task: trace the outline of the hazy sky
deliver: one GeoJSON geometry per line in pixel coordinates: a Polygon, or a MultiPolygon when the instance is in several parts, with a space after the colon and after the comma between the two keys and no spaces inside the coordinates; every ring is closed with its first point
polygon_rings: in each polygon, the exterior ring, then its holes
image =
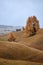
{"type": "Polygon", "coordinates": [[[26,24],[26,19],[29,17],[27,16],[32,16],[33,15],[37,16],[37,17],[40,22],[40,26],[43,27],[43,0],[0,0],[0,24],[3,25],[7,25],[18,26],[22,26],[26,24]]]}

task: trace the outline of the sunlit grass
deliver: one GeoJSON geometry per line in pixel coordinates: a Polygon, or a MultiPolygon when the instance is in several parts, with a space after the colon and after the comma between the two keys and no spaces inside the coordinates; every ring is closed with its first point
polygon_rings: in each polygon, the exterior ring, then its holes
{"type": "Polygon", "coordinates": [[[27,61],[17,60],[12,60],[0,59],[0,65],[43,65],[43,63],[39,63],[27,61]]]}

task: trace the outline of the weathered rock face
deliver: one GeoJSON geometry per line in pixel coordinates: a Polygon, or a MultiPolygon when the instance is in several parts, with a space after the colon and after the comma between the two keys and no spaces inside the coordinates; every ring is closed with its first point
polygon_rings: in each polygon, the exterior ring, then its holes
{"type": "Polygon", "coordinates": [[[35,16],[31,16],[33,17],[29,17],[27,20],[25,31],[27,36],[30,36],[36,34],[39,30],[40,29],[39,26],[39,22],[35,16]]]}
{"type": "Polygon", "coordinates": [[[8,37],[8,41],[15,41],[16,38],[13,32],[10,32],[8,37]]]}

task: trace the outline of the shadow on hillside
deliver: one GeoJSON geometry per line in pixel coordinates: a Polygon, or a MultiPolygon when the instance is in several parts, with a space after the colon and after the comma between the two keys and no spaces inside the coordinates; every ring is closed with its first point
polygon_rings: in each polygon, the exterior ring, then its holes
{"type": "Polygon", "coordinates": [[[17,58],[19,59],[12,57],[14,56],[9,56],[11,55],[7,56],[0,57],[1,58],[9,60],[17,60],[28,61],[32,62],[43,63],[43,58],[41,59],[35,59],[35,56],[31,57],[32,58],[23,59],[17,58]]]}

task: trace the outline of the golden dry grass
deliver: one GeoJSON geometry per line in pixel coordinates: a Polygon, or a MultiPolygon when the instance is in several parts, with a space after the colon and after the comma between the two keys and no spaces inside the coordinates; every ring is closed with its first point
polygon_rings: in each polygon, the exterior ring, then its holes
{"type": "Polygon", "coordinates": [[[37,49],[26,46],[26,45],[14,42],[0,42],[0,57],[3,58],[9,59],[20,60],[25,60],[38,62],[43,62],[43,51],[41,51],[37,49]]]}
{"type": "Polygon", "coordinates": [[[43,63],[38,63],[29,61],[17,60],[11,60],[0,58],[0,65],[43,65],[43,63]]]}
{"type": "Polygon", "coordinates": [[[19,60],[11,60],[0,58],[0,65],[43,65],[43,63],[39,63],[27,61],[19,60]]]}
{"type": "MultiPolygon", "coordinates": [[[[8,64],[11,65],[9,64],[11,62],[11,63],[14,63],[15,65],[28,65],[29,64],[29,65],[35,65],[36,64],[36,65],[41,65],[42,62],[42,65],[43,65],[43,29],[40,29],[40,31],[39,34],[37,34],[31,37],[24,37],[24,32],[22,31],[21,32],[15,32],[15,35],[16,35],[16,42],[9,42],[7,41],[7,35],[5,35],[0,37],[1,39],[0,39],[0,63],[1,63],[1,65],[4,65],[4,60],[3,59],[5,59],[6,60],[6,64],[7,64],[7,60],[8,60],[8,64]],[[3,58],[1,62],[1,58],[3,58]],[[18,60],[20,60],[20,62],[18,62],[18,60]],[[15,60],[17,61],[15,62],[15,60]],[[21,63],[21,64],[18,64],[21,63]],[[36,63],[39,63],[39,64],[36,63]],[[2,39],[4,39],[2,40],[2,39]],[[6,40],[5,40],[6,39],[6,40]],[[4,40],[4,41],[3,40],[4,40]],[[16,64],[15,63],[16,63],[16,64]],[[30,63],[30,64],[29,63],[30,63]]],[[[13,64],[12,65],[13,65],[13,64]]]]}

